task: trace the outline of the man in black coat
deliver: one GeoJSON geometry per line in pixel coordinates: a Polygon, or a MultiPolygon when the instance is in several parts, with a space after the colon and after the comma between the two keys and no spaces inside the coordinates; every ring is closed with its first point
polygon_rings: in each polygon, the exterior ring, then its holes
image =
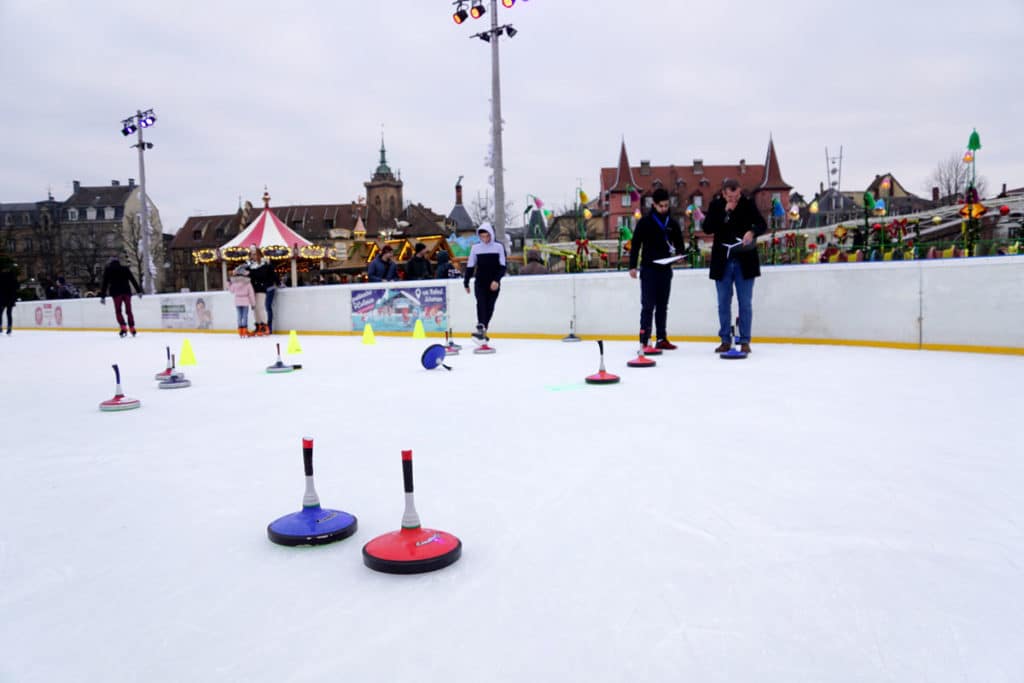
{"type": "Polygon", "coordinates": [[[667,339],[667,309],[671,290],[672,268],[671,263],[657,263],[656,261],[683,254],[685,250],[683,237],[680,225],[670,214],[670,201],[668,192],[662,188],[657,188],[652,195],[653,205],[652,211],[639,220],[633,234],[630,252],[630,277],[635,279],[639,276],[641,283],[641,308],[639,341],[642,347],[648,347],[651,330],[652,316],[657,334],[656,348],[670,350],[677,348],[667,339]]]}
{"type": "Polygon", "coordinates": [[[0,271],[0,313],[6,312],[7,322],[7,327],[6,334],[10,335],[12,332],[12,312],[17,300],[19,286],[16,266],[12,265],[0,271]]]}
{"type": "Polygon", "coordinates": [[[112,257],[104,271],[100,292],[101,304],[105,304],[105,298],[108,293],[113,297],[115,309],[115,316],[120,327],[119,336],[125,337],[129,330],[133,338],[136,334],[135,323],[131,305],[132,286],[142,299],[142,289],[130,269],[120,263],[118,257],[112,257]],[[127,327],[125,318],[122,314],[122,307],[124,307],[127,315],[127,327]]]}
{"type": "Polygon", "coordinates": [[[739,308],[739,327],[738,342],[743,352],[750,353],[752,314],[752,295],[755,278],[760,275],[759,257],[756,246],[756,237],[767,232],[767,224],[753,200],[743,194],[737,181],[733,179],[725,179],[721,193],[715,196],[708,209],[702,228],[705,233],[714,236],[711,253],[710,276],[716,283],[721,344],[714,351],[718,353],[728,351],[732,345],[731,308],[733,291],[735,287],[739,308]]]}
{"type": "Polygon", "coordinates": [[[425,255],[428,248],[423,243],[417,242],[414,247],[414,254],[410,260],[405,265],[406,280],[419,280],[430,279],[431,266],[425,255]]]}

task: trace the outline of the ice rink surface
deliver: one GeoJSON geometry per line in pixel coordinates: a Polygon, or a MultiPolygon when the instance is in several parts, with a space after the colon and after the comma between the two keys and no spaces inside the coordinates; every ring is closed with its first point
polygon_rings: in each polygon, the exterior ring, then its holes
{"type": "Polygon", "coordinates": [[[495,339],[496,355],[473,356],[468,338],[451,371],[422,369],[418,358],[430,341],[378,336],[374,346],[355,337],[303,336],[300,372],[267,376],[276,341],[211,334],[142,333],[134,340],[106,333],[18,331],[0,340],[2,455],[0,459],[0,682],[94,682],[675,681],[711,682],[1024,681],[1024,457],[1019,433],[1021,357],[818,346],[758,345],[746,361],[722,362],[707,344],[682,344],[648,369],[627,369],[635,343],[606,344],[607,369],[622,376],[620,385],[594,387],[582,381],[598,367],[597,344],[495,339]],[[375,573],[362,565],[361,545],[400,526],[403,504],[400,450],[414,451],[417,506],[424,525],[455,533],[465,545],[461,561],[436,573],[405,577],[375,573]],[[323,505],[356,514],[360,530],[346,541],[315,548],[286,548],[268,542],[267,523],[302,506],[302,436],[315,439],[316,483],[323,505]],[[194,385],[178,391],[159,391],[152,376],[164,368],[164,348],[177,352],[188,337],[199,364],[184,369],[194,385]],[[126,394],[142,400],[140,411],[101,414],[97,405],[114,394],[112,363],[120,364],[126,394]]]}

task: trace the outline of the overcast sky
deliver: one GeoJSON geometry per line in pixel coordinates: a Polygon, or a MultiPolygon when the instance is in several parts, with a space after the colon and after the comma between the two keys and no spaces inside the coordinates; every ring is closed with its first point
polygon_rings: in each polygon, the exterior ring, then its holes
{"type": "MultiPolygon", "coordinates": [[[[159,120],[146,136],[155,146],[146,156],[147,185],[168,232],[175,232],[189,215],[233,212],[240,196],[257,204],[266,184],[275,204],[348,202],[356,199],[377,163],[382,125],[390,164],[405,180],[404,197],[447,215],[453,204],[453,184],[461,174],[467,200],[488,188],[484,161],[489,139],[490,49],[469,35],[490,25],[483,19],[455,26],[449,0],[219,1],[144,2],[0,0],[0,143],[0,203],[69,196],[74,178],[87,185],[138,177],[137,155],[119,131],[119,120],[138,109],[155,108],[159,120]]],[[[828,3],[818,1],[693,3],[643,0],[519,0],[512,9],[499,8],[500,21],[520,30],[516,38],[500,40],[506,193],[519,215],[529,192],[555,207],[571,203],[579,178],[589,194],[596,194],[600,167],[615,165],[623,136],[633,164],[737,163],[763,163],[769,134],[773,135],[785,180],[807,196],[826,178],[825,148],[844,150],[843,189],[862,189],[879,173],[890,171],[911,191],[927,194],[927,178],[939,161],[963,150],[974,126],[982,138],[976,166],[991,188],[1024,186],[1024,81],[1024,3],[1018,0],[828,3]]]]}

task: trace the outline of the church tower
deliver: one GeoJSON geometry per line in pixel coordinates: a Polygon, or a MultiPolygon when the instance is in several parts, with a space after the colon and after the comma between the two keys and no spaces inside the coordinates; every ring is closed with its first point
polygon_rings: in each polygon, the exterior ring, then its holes
{"type": "Polygon", "coordinates": [[[403,182],[400,178],[396,178],[387,164],[384,141],[382,136],[380,151],[380,161],[370,181],[364,183],[367,193],[367,205],[376,208],[385,225],[392,226],[403,210],[403,182]]]}

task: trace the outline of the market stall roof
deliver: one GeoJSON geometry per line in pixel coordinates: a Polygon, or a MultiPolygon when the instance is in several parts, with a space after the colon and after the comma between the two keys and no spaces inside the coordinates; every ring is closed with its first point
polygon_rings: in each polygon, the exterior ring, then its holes
{"type": "Polygon", "coordinates": [[[273,246],[282,246],[293,248],[311,245],[312,243],[284,224],[269,208],[270,196],[266,191],[263,196],[265,208],[254,221],[235,237],[220,247],[222,250],[234,247],[248,248],[254,246],[262,249],[273,246]]]}

